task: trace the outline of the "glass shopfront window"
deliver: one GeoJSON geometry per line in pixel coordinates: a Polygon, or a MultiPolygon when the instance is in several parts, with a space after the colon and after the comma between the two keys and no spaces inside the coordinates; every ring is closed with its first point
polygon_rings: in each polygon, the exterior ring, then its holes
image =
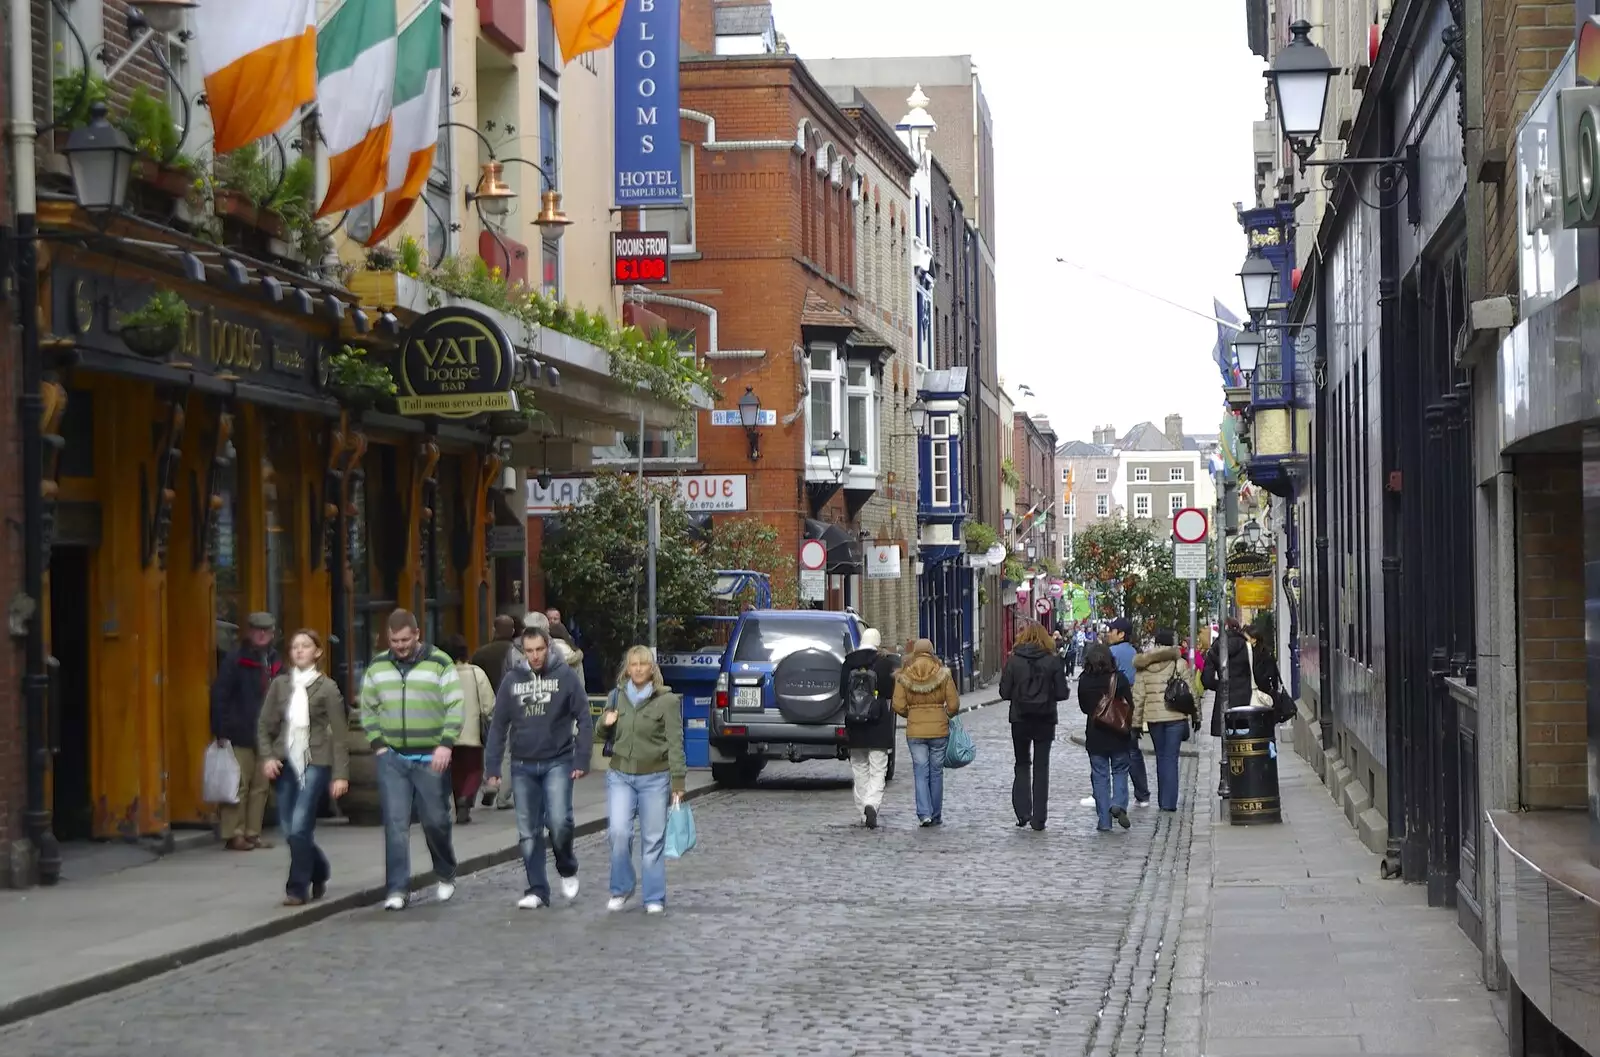
{"type": "Polygon", "coordinates": [[[214,576],[214,617],[216,628],[216,648],[219,659],[238,645],[244,605],[239,531],[240,509],[238,487],[237,450],[231,441],[224,448],[224,462],[217,467],[215,493],[222,503],[213,521],[209,546],[211,566],[214,576]]]}
{"type": "Polygon", "coordinates": [[[289,420],[275,417],[265,420],[265,445],[261,458],[261,479],[265,546],[267,609],[276,617],[281,634],[290,634],[302,622],[298,607],[291,603],[296,575],[293,528],[296,523],[296,473],[298,436],[289,420]]]}

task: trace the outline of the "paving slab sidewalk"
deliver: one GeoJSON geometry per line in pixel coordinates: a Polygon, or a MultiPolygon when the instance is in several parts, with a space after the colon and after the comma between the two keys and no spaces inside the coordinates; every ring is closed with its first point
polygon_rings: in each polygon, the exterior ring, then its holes
{"type": "Polygon", "coordinates": [[[1309,1057],[1356,1052],[1414,1057],[1503,1057],[1508,1051],[1500,1000],[1482,986],[1479,952],[1457,926],[1455,911],[1427,907],[1425,887],[1379,878],[1378,859],[1363,846],[1308,763],[1286,747],[1278,757],[1283,824],[1232,827],[1211,791],[1220,751],[1215,739],[1201,739],[1200,794],[1194,797],[1194,851],[1168,1020],[1169,1055],[1309,1057]]]}
{"type": "MultiPolygon", "coordinates": [[[[96,872],[74,881],[71,861],[59,886],[18,891],[0,890],[0,930],[8,957],[0,960],[0,1026],[142,980],[185,964],[311,924],[338,912],[378,903],[385,893],[381,829],[324,823],[318,829],[317,841],[330,860],[333,876],[326,899],[297,909],[279,906],[288,855],[276,831],[267,831],[274,848],[245,853],[227,852],[215,841],[112,872],[96,872]]],[[[506,862],[518,856],[514,812],[475,808],[471,825],[454,828],[454,846],[462,876],[506,862]]],[[[599,832],[607,824],[604,774],[593,773],[574,786],[574,820],[579,834],[599,832]]],[[[411,848],[414,889],[433,883],[430,862],[419,826],[413,826],[411,848]]],[[[693,798],[717,789],[707,770],[689,772],[688,797],[693,798]]],[[[984,707],[999,700],[991,689],[981,688],[962,697],[962,712],[984,707]]],[[[605,864],[580,863],[580,877],[590,886],[604,885],[605,864]]]]}

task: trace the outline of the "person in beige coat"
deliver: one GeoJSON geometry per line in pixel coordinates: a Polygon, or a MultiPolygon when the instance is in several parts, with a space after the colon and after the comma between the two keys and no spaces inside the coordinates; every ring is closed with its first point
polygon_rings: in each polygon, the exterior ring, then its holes
{"type": "Polygon", "coordinates": [[[1161,811],[1176,812],[1178,802],[1179,768],[1178,757],[1180,745],[1187,739],[1194,716],[1169,709],[1166,697],[1167,687],[1175,678],[1182,683],[1192,703],[1191,668],[1176,645],[1175,632],[1162,628],[1155,635],[1156,649],[1134,656],[1136,675],[1133,686],[1133,725],[1135,730],[1148,729],[1155,747],[1157,780],[1157,801],[1161,811]]]}
{"type": "Polygon", "coordinates": [[[470,824],[473,801],[482,783],[484,768],[483,737],[493,713],[496,691],[484,671],[470,662],[467,642],[463,636],[455,635],[445,643],[444,649],[455,664],[458,679],[463,695],[463,728],[452,749],[451,772],[452,792],[455,803],[457,824],[470,824]]]}
{"type": "Polygon", "coordinates": [[[931,640],[917,639],[896,678],[892,705],[893,711],[907,720],[905,734],[913,765],[916,810],[921,827],[942,825],[942,792],[945,757],[949,739],[950,718],[959,712],[959,695],[951,672],[934,654],[931,640]]]}

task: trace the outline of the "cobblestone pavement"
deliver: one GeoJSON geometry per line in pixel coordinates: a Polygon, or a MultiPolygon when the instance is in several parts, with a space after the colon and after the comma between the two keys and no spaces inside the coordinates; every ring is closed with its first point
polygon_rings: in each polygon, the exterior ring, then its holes
{"type": "MultiPolygon", "coordinates": [[[[520,866],[503,866],[464,879],[452,904],[423,900],[401,915],[361,910],[0,1030],[0,1053],[10,1057],[153,1054],[165,1057],[492,1054],[519,1052],[619,1055],[771,1054],[1160,1055],[1190,843],[1191,812],[1134,811],[1131,832],[1095,833],[1092,812],[1076,803],[1088,788],[1087,759],[1063,729],[1053,757],[1052,819],[1046,833],[1016,829],[1009,801],[1012,756],[1004,708],[990,708],[965,717],[980,750],[973,766],[946,774],[945,825],[921,830],[913,817],[910,760],[889,787],[879,831],[867,831],[855,817],[844,763],[771,767],[755,790],[713,793],[695,803],[700,847],[670,869],[668,914],[607,913],[604,838],[579,841],[583,890],[575,904],[529,912],[512,907],[523,888],[520,866]]],[[[1193,789],[1195,761],[1185,759],[1184,785],[1193,789]]]]}

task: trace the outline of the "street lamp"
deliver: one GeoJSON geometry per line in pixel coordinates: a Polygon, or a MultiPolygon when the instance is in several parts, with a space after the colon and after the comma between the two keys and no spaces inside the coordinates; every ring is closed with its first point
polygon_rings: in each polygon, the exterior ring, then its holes
{"type": "Polygon", "coordinates": [[[170,33],[177,31],[182,27],[183,11],[197,7],[197,0],[140,0],[134,5],[142,15],[149,28],[157,32],[170,33]]]}
{"type": "Polygon", "coordinates": [[[1243,376],[1246,385],[1250,384],[1258,363],[1260,351],[1265,342],[1260,333],[1253,331],[1243,331],[1234,339],[1233,348],[1238,366],[1243,376]]]}
{"type": "Polygon", "coordinates": [[[468,204],[476,202],[480,211],[486,215],[500,217],[506,214],[516,194],[503,179],[503,164],[498,161],[490,161],[482,164],[479,182],[475,189],[468,191],[466,197],[468,204]]]}
{"type": "Polygon", "coordinates": [[[747,386],[745,393],[739,400],[737,406],[741,425],[746,433],[749,446],[749,459],[753,462],[760,459],[760,435],[758,431],[761,407],[759,399],[753,393],[752,387],[747,386]]]}
{"type": "Polygon", "coordinates": [[[1269,81],[1279,115],[1282,130],[1297,155],[1304,161],[1311,154],[1320,138],[1330,80],[1338,70],[1325,51],[1309,40],[1310,24],[1303,19],[1291,23],[1291,40],[1279,53],[1272,66],[1264,75],[1269,81]]]}
{"type": "Polygon", "coordinates": [[[1015,515],[1013,511],[1008,510],[1003,513],[1002,521],[1005,534],[1009,543],[1014,530],[1015,522],[1015,515]]]}
{"type": "Polygon", "coordinates": [[[68,158],[77,204],[88,212],[99,214],[121,209],[125,201],[131,167],[136,154],[125,135],[107,120],[108,108],[103,101],[91,105],[89,123],[70,132],[64,151],[68,158]]]}
{"type": "Polygon", "coordinates": [[[927,407],[919,397],[906,409],[914,432],[921,437],[927,429],[928,415],[927,407]]]}
{"type": "Polygon", "coordinates": [[[1245,305],[1252,318],[1258,319],[1269,308],[1273,283],[1277,277],[1277,267],[1261,254],[1251,253],[1238,274],[1242,285],[1245,305]]]}
{"type": "Polygon", "coordinates": [[[1031,562],[1035,560],[1037,551],[1036,545],[1031,539],[1026,546],[1026,553],[1027,559],[1031,562]]]}
{"type": "Polygon", "coordinates": [[[545,239],[552,242],[559,241],[564,234],[565,230],[572,222],[561,209],[561,194],[554,190],[545,190],[541,196],[541,209],[535,220],[545,239]]]}
{"type": "Polygon", "coordinates": [[[837,482],[842,478],[845,468],[848,451],[848,445],[840,436],[839,431],[834,431],[832,437],[825,445],[824,449],[828,467],[837,482]]]}
{"type": "Polygon", "coordinates": [[[1244,527],[1243,533],[1245,540],[1252,550],[1259,546],[1262,535],[1262,527],[1255,518],[1251,518],[1244,527]]]}

